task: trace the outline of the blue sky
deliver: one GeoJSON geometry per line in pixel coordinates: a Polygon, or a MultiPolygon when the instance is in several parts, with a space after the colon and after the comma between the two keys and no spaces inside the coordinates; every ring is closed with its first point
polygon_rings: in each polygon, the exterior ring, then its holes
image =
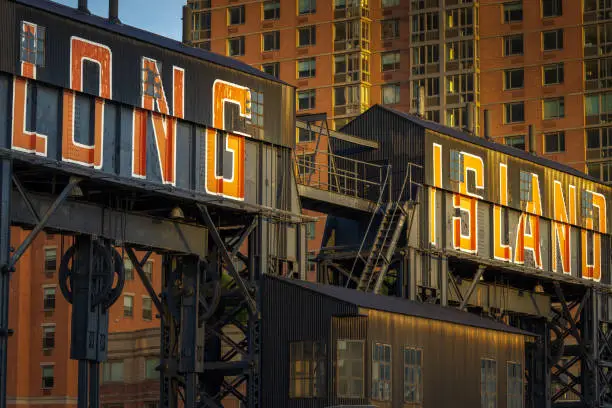
{"type": "MultiPolygon", "coordinates": [[[[182,6],[186,4],[186,0],[119,0],[119,17],[124,24],[140,28],[163,36],[172,38],[180,41],[182,36],[182,6]]],[[[106,17],[108,16],[108,0],[89,0],[88,5],[90,11],[96,15],[106,17]]],[[[78,0],[53,0],[59,3],[73,7],[77,6],[78,0]]]]}

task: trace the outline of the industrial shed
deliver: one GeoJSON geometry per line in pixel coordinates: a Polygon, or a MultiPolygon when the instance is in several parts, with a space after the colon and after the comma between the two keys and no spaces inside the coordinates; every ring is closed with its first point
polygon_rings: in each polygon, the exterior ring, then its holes
{"type": "Polygon", "coordinates": [[[530,333],[456,309],[388,296],[375,295],[341,287],[268,276],[264,279],[262,295],[262,384],[262,402],[265,407],[324,407],[361,405],[383,407],[439,407],[450,406],[469,407],[482,406],[522,407],[524,398],[525,343],[534,339],[530,333]],[[487,401],[496,401],[496,405],[489,405],[487,401]]]}

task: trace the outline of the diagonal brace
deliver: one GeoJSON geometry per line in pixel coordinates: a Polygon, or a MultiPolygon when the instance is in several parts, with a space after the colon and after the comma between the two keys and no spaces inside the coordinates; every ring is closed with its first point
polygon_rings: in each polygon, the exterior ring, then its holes
{"type": "Polygon", "coordinates": [[[245,229],[243,231],[236,242],[232,244],[233,247],[231,251],[231,256],[234,257],[238,252],[241,246],[246,239],[252,232],[256,227],[258,225],[258,221],[256,217],[255,217],[249,226],[245,229]]]}
{"type": "Polygon", "coordinates": [[[42,218],[21,244],[14,254],[11,258],[7,268],[11,272],[16,264],[37,236],[44,228],[51,217],[66,199],[80,181],[77,177],[72,177],[62,191],[49,208],[42,218]]]}
{"type": "Polygon", "coordinates": [[[469,300],[482,276],[486,268],[485,266],[481,265],[480,265],[474,277],[473,281],[472,281],[468,290],[460,306],[460,310],[461,310],[465,311],[469,300]]]}
{"type": "Polygon", "coordinates": [[[144,257],[143,263],[139,262],[132,248],[126,246],[125,250],[131,262],[136,270],[138,275],[154,304],[159,314],[163,315],[164,308],[153,287],[150,281],[144,272],[143,267],[144,263],[146,263],[147,256],[144,257]]]}
{"type": "Polygon", "coordinates": [[[212,238],[219,249],[221,255],[226,264],[226,268],[231,276],[234,280],[246,299],[249,308],[252,314],[256,314],[257,310],[255,301],[244,281],[236,270],[232,260],[231,254],[228,251],[214,223],[211,218],[206,206],[200,204],[196,204],[208,228],[212,238]]]}
{"type": "Polygon", "coordinates": [[[34,207],[25,189],[15,174],[12,177],[13,182],[17,188],[18,191],[22,197],[29,211],[33,217],[38,224],[40,221],[40,217],[34,207]]]}

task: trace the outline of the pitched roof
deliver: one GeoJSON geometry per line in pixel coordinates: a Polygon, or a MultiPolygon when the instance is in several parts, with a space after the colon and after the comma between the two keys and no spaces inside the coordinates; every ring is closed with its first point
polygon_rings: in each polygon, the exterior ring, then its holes
{"type": "Polygon", "coordinates": [[[96,15],[83,13],[74,8],[50,1],[46,0],[17,0],[18,3],[36,8],[77,21],[128,37],[200,59],[222,66],[240,71],[265,79],[286,85],[288,84],[249,65],[235,59],[198,48],[187,46],[178,41],[168,38],[134,27],[120,23],[112,23],[107,19],[96,15]]]}
{"type": "Polygon", "coordinates": [[[337,286],[320,284],[295,279],[291,279],[266,275],[267,279],[278,279],[287,284],[294,285],[313,292],[363,308],[370,309],[440,321],[497,331],[533,337],[537,335],[498,322],[478,316],[472,313],[461,311],[455,308],[419,302],[397,297],[373,294],[337,286]]]}
{"type": "MultiPolygon", "coordinates": [[[[543,157],[534,155],[522,150],[503,144],[494,142],[480,137],[474,136],[456,129],[442,125],[436,122],[426,120],[417,116],[396,110],[383,105],[375,104],[367,110],[379,109],[389,112],[427,129],[449,136],[496,151],[544,166],[598,183],[603,184],[600,180],[588,175],[573,168],[543,157]]],[[[360,116],[354,119],[359,120],[360,116]]]]}

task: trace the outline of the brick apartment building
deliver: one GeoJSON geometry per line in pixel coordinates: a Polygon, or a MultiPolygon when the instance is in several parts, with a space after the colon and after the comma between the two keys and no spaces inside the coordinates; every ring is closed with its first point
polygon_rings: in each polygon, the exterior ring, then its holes
{"type": "Polygon", "coordinates": [[[608,124],[612,106],[612,2],[596,0],[317,0],[186,0],[193,12],[190,41],[193,45],[238,58],[296,86],[298,113],[326,112],[337,129],[373,104],[382,103],[403,111],[416,112],[418,88],[423,87],[425,95],[425,117],[453,127],[466,128],[468,107],[475,106],[474,132],[483,136],[484,111],[489,110],[491,120],[490,135],[494,140],[558,160],[606,181],[612,181],[608,148],[612,145],[612,129],[608,124]],[[529,146],[528,125],[533,125],[535,146],[529,146]]]}
{"type": "MultiPolygon", "coordinates": [[[[18,406],[58,408],[77,405],[77,362],[70,359],[71,305],[63,298],[58,285],[58,272],[61,254],[72,245],[72,237],[41,233],[19,261],[11,278],[9,323],[15,334],[9,340],[9,372],[7,388],[8,406],[18,406]]],[[[159,360],[159,321],[156,317],[152,303],[126,255],[126,280],[123,293],[110,310],[109,329],[110,333],[109,350],[109,361],[101,365],[101,406],[108,408],[152,408],[151,403],[158,399],[159,390],[155,368],[159,360]],[[139,338],[126,346],[128,339],[139,338]],[[151,332],[156,333],[151,341],[151,332]]],[[[161,265],[159,257],[153,256],[144,269],[149,274],[155,288],[161,288],[161,265]]],[[[13,228],[11,232],[12,246],[16,247],[24,240],[29,231],[13,228]]]]}

